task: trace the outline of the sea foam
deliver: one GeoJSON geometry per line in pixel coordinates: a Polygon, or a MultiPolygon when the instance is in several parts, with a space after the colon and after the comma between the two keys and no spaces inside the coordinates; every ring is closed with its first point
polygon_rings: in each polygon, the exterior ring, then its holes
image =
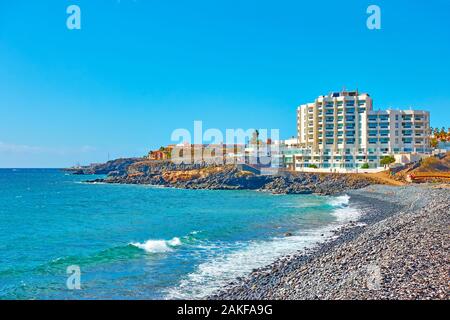
{"type": "Polygon", "coordinates": [[[350,200],[350,196],[346,195],[336,197],[332,198],[329,202],[335,209],[330,213],[337,218],[340,223],[346,223],[357,220],[361,216],[361,212],[355,208],[350,207],[349,204],[350,200]]]}
{"type": "Polygon", "coordinates": [[[149,253],[159,253],[172,251],[174,247],[180,246],[182,244],[181,240],[177,237],[175,237],[170,240],[147,240],[147,241],[143,243],[135,242],[130,243],[130,246],[131,245],[144,250],[149,253]]]}
{"type": "Polygon", "coordinates": [[[333,197],[329,202],[332,206],[346,206],[349,204],[350,196],[346,195],[342,195],[342,196],[333,197]]]}
{"type": "Polygon", "coordinates": [[[252,241],[249,243],[239,242],[227,248],[216,248],[221,250],[215,254],[208,260],[198,265],[195,271],[191,272],[175,286],[166,290],[165,299],[203,299],[233,281],[238,277],[247,275],[254,269],[269,265],[277,259],[297,252],[299,250],[313,247],[323,240],[332,235],[333,226],[323,228],[312,230],[302,230],[300,233],[290,237],[277,237],[264,241],[252,241]]]}
{"type": "Polygon", "coordinates": [[[339,227],[357,219],[361,215],[358,210],[349,206],[350,196],[346,195],[330,198],[328,203],[334,208],[329,212],[338,219],[337,221],[321,228],[301,230],[290,237],[276,237],[263,241],[250,241],[250,243],[236,243],[234,248],[232,246],[218,253],[206,261],[198,265],[195,271],[189,274],[174,287],[167,289],[165,299],[202,299],[214,293],[220,288],[222,288],[239,277],[247,275],[254,269],[266,266],[278,259],[296,253],[300,250],[302,251],[307,248],[312,248],[326,240],[334,237],[334,231],[339,227]]]}

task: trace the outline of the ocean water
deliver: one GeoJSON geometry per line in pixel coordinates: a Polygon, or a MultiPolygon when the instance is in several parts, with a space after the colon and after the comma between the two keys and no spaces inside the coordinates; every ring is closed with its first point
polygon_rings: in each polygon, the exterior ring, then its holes
{"type": "Polygon", "coordinates": [[[186,190],[130,185],[87,184],[82,181],[98,176],[72,176],[58,170],[45,169],[0,169],[0,299],[195,299],[205,297],[237,277],[248,274],[252,269],[266,265],[280,257],[311,246],[324,239],[334,228],[357,217],[358,211],[348,206],[348,196],[324,197],[312,195],[275,195],[251,191],[186,190]],[[68,266],[79,266],[81,289],[73,291],[67,287],[68,266]],[[286,232],[291,232],[293,236],[285,237],[286,232]]]}

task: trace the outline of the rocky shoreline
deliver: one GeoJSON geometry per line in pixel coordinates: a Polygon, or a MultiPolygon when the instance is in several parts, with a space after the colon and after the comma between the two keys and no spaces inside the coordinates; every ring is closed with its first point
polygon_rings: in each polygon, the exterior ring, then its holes
{"type": "Polygon", "coordinates": [[[236,190],[248,189],[279,194],[309,194],[334,195],[346,193],[351,197],[350,202],[352,207],[357,207],[363,214],[358,221],[354,221],[336,230],[334,236],[312,249],[301,251],[280,259],[268,266],[255,270],[245,278],[240,278],[208,298],[238,300],[275,299],[449,299],[449,234],[450,190],[448,185],[425,184],[396,187],[380,185],[378,181],[364,175],[321,173],[291,173],[281,172],[275,175],[261,175],[234,165],[221,166],[201,165],[178,165],[168,162],[151,162],[140,159],[123,159],[97,167],[85,168],[80,174],[107,173],[106,178],[87,181],[93,183],[141,184],[189,189],[236,190]]]}
{"type": "Polygon", "coordinates": [[[255,270],[247,277],[239,279],[208,299],[252,300],[257,299],[412,299],[442,299],[446,300],[450,298],[448,285],[450,260],[449,255],[450,190],[448,185],[438,186],[427,185],[396,187],[374,185],[363,189],[350,191],[351,205],[357,207],[364,212],[359,221],[347,225],[336,231],[336,235],[324,243],[306,252],[300,252],[281,259],[266,267],[255,270]]]}
{"type": "Polygon", "coordinates": [[[376,182],[368,177],[358,176],[351,174],[313,173],[289,173],[285,172],[275,175],[261,175],[241,168],[235,165],[197,167],[193,166],[177,167],[159,164],[153,165],[134,164],[130,166],[125,174],[111,174],[103,179],[97,179],[87,182],[97,183],[141,184],[188,189],[231,190],[255,190],[277,194],[316,194],[327,195],[340,194],[348,190],[363,188],[376,182]]]}

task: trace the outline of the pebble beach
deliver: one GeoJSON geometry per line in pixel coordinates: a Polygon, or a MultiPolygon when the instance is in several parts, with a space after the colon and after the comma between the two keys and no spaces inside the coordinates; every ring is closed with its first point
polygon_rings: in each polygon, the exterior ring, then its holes
{"type": "Polygon", "coordinates": [[[449,284],[450,258],[449,254],[450,198],[450,188],[446,185],[424,184],[399,187],[380,185],[372,185],[362,189],[348,191],[351,206],[358,208],[363,213],[357,221],[353,221],[337,230],[334,235],[316,247],[309,250],[302,250],[278,260],[266,267],[254,270],[249,276],[237,280],[208,298],[213,299],[247,300],[262,299],[292,300],[333,299],[421,299],[425,300],[432,299],[448,300],[450,296],[449,284]]]}

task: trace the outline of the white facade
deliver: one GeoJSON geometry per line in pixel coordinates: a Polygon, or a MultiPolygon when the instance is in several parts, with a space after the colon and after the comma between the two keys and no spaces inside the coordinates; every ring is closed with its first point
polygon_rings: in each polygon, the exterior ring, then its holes
{"type": "Polygon", "coordinates": [[[291,150],[294,157],[286,162],[291,161],[290,167],[299,170],[313,166],[320,168],[344,168],[351,169],[358,168],[367,163],[372,168],[380,167],[380,160],[384,156],[402,153],[430,153],[429,142],[429,112],[414,110],[395,110],[373,111],[372,98],[367,94],[360,94],[355,91],[333,92],[326,96],[320,96],[312,103],[305,104],[298,107],[297,115],[298,138],[300,147],[297,151],[291,150]]]}

